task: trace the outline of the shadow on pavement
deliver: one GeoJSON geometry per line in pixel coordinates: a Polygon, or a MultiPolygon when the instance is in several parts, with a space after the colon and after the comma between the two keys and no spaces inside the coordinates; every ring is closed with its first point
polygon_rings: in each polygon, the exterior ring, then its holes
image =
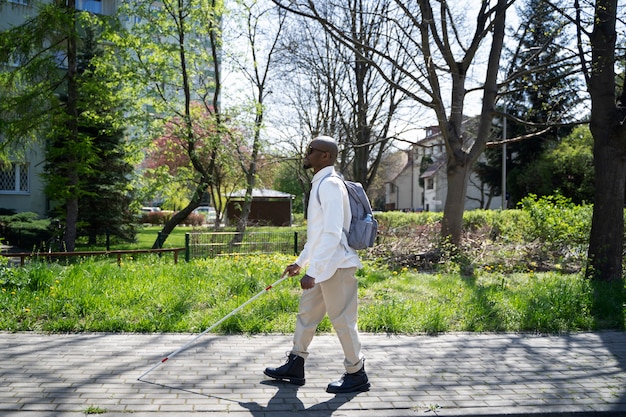
{"type": "Polygon", "coordinates": [[[352,400],[358,393],[337,394],[335,397],[307,408],[305,407],[303,402],[298,398],[298,389],[301,387],[278,381],[261,381],[262,385],[270,386],[278,388],[275,394],[265,406],[257,402],[243,402],[230,399],[211,394],[206,394],[196,390],[164,384],[139,379],[139,381],[155,386],[221,400],[236,403],[250,412],[253,417],[273,417],[290,416],[297,412],[301,415],[305,415],[309,417],[331,417],[339,408],[352,400]]]}
{"type": "Polygon", "coordinates": [[[351,401],[358,393],[337,394],[335,397],[307,408],[304,405],[297,395],[299,387],[287,383],[276,381],[262,381],[260,384],[277,387],[277,392],[269,401],[265,407],[257,402],[240,402],[239,404],[250,411],[252,415],[256,417],[279,416],[283,415],[288,416],[296,412],[300,413],[305,412],[307,416],[323,417],[329,417],[343,405],[351,401]]]}
{"type": "MultiPolygon", "coordinates": [[[[626,373],[626,343],[622,342],[624,341],[623,332],[599,332],[598,334],[608,352],[610,352],[613,356],[620,373],[626,373]]],[[[619,400],[614,402],[617,406],[626,404],[626,387],[619,387],[619,400]]]]}

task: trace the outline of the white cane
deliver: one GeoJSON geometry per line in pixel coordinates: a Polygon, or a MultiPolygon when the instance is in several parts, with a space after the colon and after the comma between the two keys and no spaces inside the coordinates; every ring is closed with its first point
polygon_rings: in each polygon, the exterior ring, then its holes
{"type": "Polygon", "coordinates": [[[165,362],[175,356],[197,340],[198,339],[205,334],[209,332],[239,311],[247,305],[271,289],[279,284],[288,277],[286,270],[281,277],[275,282],[239,306],[205,330],[186,343],[182,346],[165,357],[149,369],[140,375],[137,379],[139,380],[165,362]]]}

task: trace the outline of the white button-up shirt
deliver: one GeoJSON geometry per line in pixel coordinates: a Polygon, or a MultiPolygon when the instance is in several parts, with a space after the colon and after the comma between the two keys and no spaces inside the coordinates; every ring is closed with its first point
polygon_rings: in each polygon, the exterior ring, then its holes
{"type": "Polygon", "coordinates": [[[335,176],[326,177],[334,172],[334,168],[330,166],[322,169],[315,174],[312,180],[311,192],[308,203],[307,220],[307,242],[295,263],[303,268],[309,266],[306,273],[320,283],[332,277],[338,268],[363,267],[356,252],[356,251],[348,246],[344,230],[349,230],[351,215],[347,191],[341,179],[335,176]]]}

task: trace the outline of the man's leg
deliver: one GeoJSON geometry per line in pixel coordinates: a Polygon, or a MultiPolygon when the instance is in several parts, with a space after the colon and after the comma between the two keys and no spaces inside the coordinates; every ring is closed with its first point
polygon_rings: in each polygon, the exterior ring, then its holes
{"type": "Polygon", "coordinates": [[[332,278],[320,284],[328,310],[327,313],[338,336],[344,352],[344,364],[346,372],[341,379],[328,385],[327,391],[333,393],[367,391],[370,386],[364,367],[364,363],[361,354],[361,344],[357,326],[358,304],[358,286],[355,276],[356,268],[347,268],[338,270],[332,278]]]}
{"type": "Polygon", "coordinates": [[[358,288],[356,279],[354,275],[356,268],[346,268],[337,270],[334,276],[320,284],[327,308],[327,314],[337,334],[343,349],[345,358],[344,363],[347,372],[352,373],[362,369],[363,361],[361,355],[361,345],[357,328],[358,296],[358,288]]]}
{"type": "Polygon", "coordinates": [[[324,301],[318,284],[314,288],[304,291],[300,298],[299,313],[297,317],[296,328],[294,334],[292,351],[288,356],[287,362],[282,366],[274,368],[266,368],[264,372],[267,376],[280,380],[285,380],[296,385],[305,385],[304,361],[308,356],[308,349],[316,330],[317,326],[323,318],[325,313],[324,301]]]}
{"type": "Polygon", "coordinates": [[[315,334],[318,325],[323,319],[326,314],[326,308],[324,299],[320,285],[315,285],[312,289],[304,290],[301,296],[299,306],[299,312],[297,316],[296,327],[294,332],[292,353],[302,357],[305,359],[308,357],[308,348],[315,334]]]}

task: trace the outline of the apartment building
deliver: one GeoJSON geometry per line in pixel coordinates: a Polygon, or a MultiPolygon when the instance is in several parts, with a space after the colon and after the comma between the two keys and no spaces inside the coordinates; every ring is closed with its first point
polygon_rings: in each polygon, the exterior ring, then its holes
{"type": "MultiPolygon", "coordinates": [[[[44,184],[41,176],[44,165],[44,151],[39,147],[33,147],[18,158],[14,158],[10,164],[0,168],[0,209],[8,210],[16,212],[33,212],[45,217],[49,209],[49,202],[44,193],[44,184]]],[[[35,15],[38,11],[37,3],[29,0],[6,0],[0,2],[0,32],[22,24],[29,18],[35,15]]],[[[117,7],[117,0],[76,0],[77,9],[101,15],[115,15],[117,7]]]]}

